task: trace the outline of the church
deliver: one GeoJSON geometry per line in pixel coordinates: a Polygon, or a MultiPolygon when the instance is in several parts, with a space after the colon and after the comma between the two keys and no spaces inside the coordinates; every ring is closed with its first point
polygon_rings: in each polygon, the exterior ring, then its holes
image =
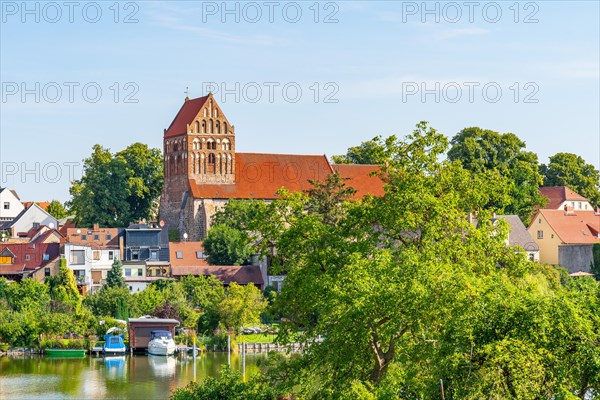
{"type": "Polygon", "coordinates": [[[230,199],[258,199],[270,202],[278,197],[276,193],[282,187],[290,191],[305,191],[311,187],[309,180],[323,180],[330,174],[337,172],[344,178],[348,178],[346,184],[357,190],[355,197],[360,198],[368,194],[378,196],[383,194],[383,182],[371,173],[379,169],[377,165],[331,164],[325,155],[313,155],[246,153],[236,152],[235,141],[235,126],[230,123],[211,93],[206,96],[193,99],[186,99],[168,128],[164,130],[163,144],[164,164],[164,184],[160,202],[160,218],[170,230],[178,230],[181,235],[187,234],[188,240],[203,240],[210,228],[212,216],[230,199]]]}

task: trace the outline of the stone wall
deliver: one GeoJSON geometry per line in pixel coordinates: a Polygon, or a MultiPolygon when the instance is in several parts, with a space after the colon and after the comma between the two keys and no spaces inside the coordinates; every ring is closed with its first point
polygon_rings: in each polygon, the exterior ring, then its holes
{"type": "Polygon", "coordinates": [[[590,272],[590,267],[593,262],[592,244],[587,245],[564,245],[560,246],[558,251],[559,265],[568,269],[570,273],[581,271],[586,272],[590,272]]]}

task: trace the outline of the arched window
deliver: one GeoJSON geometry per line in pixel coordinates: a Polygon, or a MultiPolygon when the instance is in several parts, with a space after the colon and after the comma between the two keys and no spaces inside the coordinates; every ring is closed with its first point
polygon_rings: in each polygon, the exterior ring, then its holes
{"type": "Polygon", "coordinates": [[[225,122],[223,122],[223,133],[226,134],[228,133],[227,128],[227,123],[225,122]]]}
{"type": "Polygon", "coordinates": [[[206,107],[203,111],[204,118],[205,117],[207,117],[207,111],[206,107]]]}
{"type": "Polygon", "coordinates": [[[206,133],[206,122],[204,119],[202,122],[202,133],[206,133]]]}
{"type": "Polygon", "coordinates": [[[199,123],[197,120],[195,123],[195,133],[199,133],[199,123]]]}
{"type": "Polygon", "coordinates": [[[222,143],[222,150],[227,151],[231,150],[230,149],[230,144],[229,140],[225,139],[224,139],[222,143]]]}
{"type": "Polygon", "coordinates": [[[217,118],[218,118],[218,111],[216,108],[214,111],[214,117],[217,118]]]}
{"type": "Polygon", "coordinates": [[[214,133],[214,124],[212,118],[209,122],[209,133],[214,133]]]}
{"type": "Polygon", "coordinates": [[[219,134],[221,133],[220,128],[220,122],[218,121],[216,121],[216,133],[219,134]]]}

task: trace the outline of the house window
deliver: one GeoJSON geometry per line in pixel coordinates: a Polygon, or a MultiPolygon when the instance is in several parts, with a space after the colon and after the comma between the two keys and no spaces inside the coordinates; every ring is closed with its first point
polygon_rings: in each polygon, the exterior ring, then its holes
{"type": "Polygon", "coordinates": [[[537,238],[539,239],[543,239],[543,232],[542,230],[538,230],[537,233],[537,238]]]}
{"type": "Polygon", "coordinates": [[[43,261],[49,261],[49,259],[50,257],[48,253],[44,253],[43,256],[43,261]]]}
{"type": "Polygon", "coordinates": [[[529,259],[530,261],[534,261],[535,259],[535,257],[533,253],[529,253],[529,259]]]}
{"type": "Polygon", "coordinates": [[[114,256],[114,255],[113,251],[109,251],[108,254],[108,256],[109,260],[113,260],[114,256]]]}
{"type": "Polygon", "coordinates": [[[86,241],[87,239],[87,235],[81,235],[81,239],[82,241],[86,241]]]}
{"type": "Polygon", "coordinates": [[[582,209],[582,203],[580,202],[578,202],[578,209],[582,209]]]}
{"type": "Polygon", "coordinates": [[[541,217],[538,221],[538,223],[541,223],[542,222],[541,217]]]}
{"type": "Polygon", "coordinates": [[[4,202],[3,207],[5,210],[9,210],[10,208],[10,202],[4,202]]]}
{"type": "Polygon", "coordinates": [[[112,239],[112,235],[110,234],[106,234],[106,240],[108,241],[112,239]]]}
{"type": "Polygon", "coordinates": [[[204,257],[203,251],[196,251],[196,258],[199,259],[203,259],[204,257]]]}
{"type": "Polygon", "coordinates": [[[125,271],[125,276],[130,277],[131,277],[131,270],[130,268],[126,268],[125,271]]]}
{"type": "Polygon", "coordinates": [[[138,268],[137,275],[137,276],[141,276],[139,277],[143,276],[143,270],[142,268],[138,268]]]}
{"type": "Polygon", "coordinates": [[[94,252],[93,250],[93,260],[100,260],[100,256],[101,254],[99,250],[95,250],[94,252]]]}
{"type": "Polygon", "coordinates": [[[94,236],[94,240],[96,241],[100,240],[100,235],[96,234],[94,236]]]}
{"type": "Polygon", "coordinates": [[[135,250],[131,252],[132,256],[132,260],[139,260],[139,251],[135,250]]]}
{"type": "Polygon", "coordinates": [[[81,265],[85,264],[85,251],[83,250],[72,250],[71,253],[71,264],[77,265],[81,265]]]}
{"type": "Polygon", "coordinates": [[[183,259],[183,255],[182,251],[176,251],[176,258],[179,259],[183,259]]]}
{"type": "Polygon", "coordinates": [[[150,252],[150,259],[153,260],[157,260],[158,258],[158,251],[153,250],[153,251],[150,252]]]}
{"type": "Polygon", "coordinates": [[[51,275],[51,269],[49,268],[45,268],[44,271],[45,277],[47,277],[51,275]]]}
{"type": "Polygon", "coordinates": [[[28,261],[31,259],[30,255],[25,255],[25,260],[28,261]]]}
{"type": "Polygon", "coordinates": [[[133,290],[132,286],[129,286],[129,290],[132,291],[133,290]]]}

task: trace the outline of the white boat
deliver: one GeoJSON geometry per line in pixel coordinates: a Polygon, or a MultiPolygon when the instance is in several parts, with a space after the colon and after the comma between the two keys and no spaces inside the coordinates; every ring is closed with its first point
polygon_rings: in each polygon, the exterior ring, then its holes
{"type": "Polygon", "coordinates": [[[153,330],[151,333],[151,339],[148,345],[148,353],[151,355],[167,356],[175,353],[176,346],[171,334],[169,331],[161,330],[153,330]]]}

